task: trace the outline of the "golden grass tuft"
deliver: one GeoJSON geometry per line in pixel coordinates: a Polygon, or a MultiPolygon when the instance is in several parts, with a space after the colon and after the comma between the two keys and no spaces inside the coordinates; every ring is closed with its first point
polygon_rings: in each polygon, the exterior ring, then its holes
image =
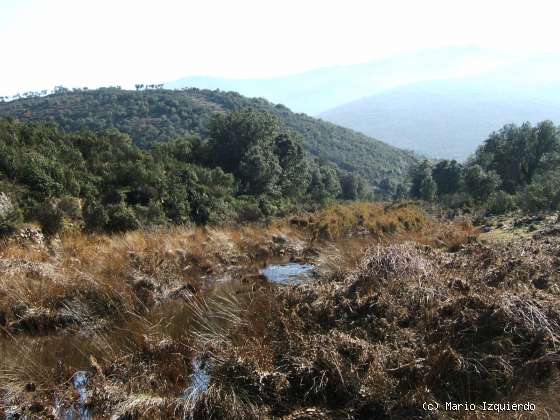
{"type": "Polygon", "coordinates": [[[415,231],[426,227],[429,223],[427,216],[420,208],[413,205],[386,205],[381,203],[358,202],[347,204],[336,204],[306,217],[300,217],[296,219],[299,224],[305,226],[314,239],[323,239],[334,240],[355,235],[370,235],[376,238],[382,238],[405,231],[415,231]]]}

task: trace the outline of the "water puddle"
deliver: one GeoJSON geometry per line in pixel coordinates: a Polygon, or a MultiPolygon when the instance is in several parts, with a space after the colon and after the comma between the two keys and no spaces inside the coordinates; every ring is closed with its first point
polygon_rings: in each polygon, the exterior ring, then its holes
{"type": "Polygon", "coordinates": [[[273,264],[268,266],[261,270],[261,274],[269,281],[275,283],[283,285],[298,285],[312,280],[312,272],[316,267],[312,264],[292,263],[287,263],[283,264],[273,264]]]}
{"type": "Polygon", "coordinates": [[[56,418],[63,420],[92,420],[93,418],[91,410],[88,406],[89,393],[87,387],[89,380],[87,372],[83,371],[79,371],[75,373],[72,384],[78,392],[79,396],[78,407],[76,408],[72,406],[68,408],[64,408],[60,400],[55,399],[56,418]]]}
{"type": "Polygon", "coordinates": [[[74,386],[79,393],[79,412],[81,420],[88,420],[92,419],[92,416],[89,407],[87,406],[88,402],[88,393],[87,386],[89,382],[89,379],[86,372],[83,371],[79,371],[75,374],[73,382],[74,386]]]}
{"type": "Polygon", "coordinates": [[[199,355],[193,359],[192,364],[191,383],[185,391],[183,395],[188,405],[194,405],[199,397],[208,390],[210,383],[210,375],[208,362],[199,355]]]}

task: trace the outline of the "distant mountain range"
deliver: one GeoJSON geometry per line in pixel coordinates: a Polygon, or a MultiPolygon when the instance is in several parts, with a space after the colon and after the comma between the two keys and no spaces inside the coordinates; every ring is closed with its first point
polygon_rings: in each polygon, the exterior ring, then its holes
{"type": "Polygon", "coordinates": [[[494,131],[509,123],[537,122],[548,119],[560,124],[560,58],[551,56],[512,64],[495,71],[471,77],[416,83],[400,87],[345,104],[320,114],[322,118],[378,138],[398,147],[410,149],[434,157],[464,159],[494,131]]]}
{"type": "Polygon", "coordinates": [[[508,56],[473,47],[463,48],[456,47],[412,53],[381,60],[377,60],[362,64],[324,68],[295,75],[266,79],[230,79],[206,77],[189,77],[165,84],[165,88],[174,89],[189,87],[235,91],[250,97],[263,97],[275,103],[283,104],[294,111],[315,115],[339,105],[398,86],[419,81],[465,76],[493,69],[511,60],[508,56]]]}
{"type": "Polygon", "coordinates": [[[495,52],[471,47],[465,48],[449,48],[404,55],[363,64],[322,69],[292,76],[269,79],[233,80],[202,77],[187,78],[167,84],[171,88],[193,86],[210,89],[233,90],[248,96],[259,96],[283,104],[298,112],[304,112],[383,140],[391,145],[416,151],[432,157],[466,159],[491,132],[508,123],[536,122],[547,118],[560,123],[560,55],[550,54],[522,59],[495,52]]]}

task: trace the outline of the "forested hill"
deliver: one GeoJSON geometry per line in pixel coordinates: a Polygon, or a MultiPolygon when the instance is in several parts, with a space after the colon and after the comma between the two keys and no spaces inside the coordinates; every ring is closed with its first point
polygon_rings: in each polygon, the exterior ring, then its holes
{"type": "Polygon", "coordinates": [[[41,97],[31,97],[0,103],[0,117],[11,117],[24,121],[54,121],[66,132],[78,131],[85,128],[100,132],[110,128],[129,134],[136,144],[145,148],[154,143],[194,134],[205,139],[209,122],[216,113],[227,112],[249,107],[257,110],[269,112],[279,118],[281,125],[294,131],[302,136],[304,145],[311,154],[336,164],[339,168],[362,175],[373,185],[379,185],[383,180],[396,181],[401,179],[415,159],[412,153],[395,148],[384,143],[348,129],[301,114],[294,113],[282,105],[275,105],[263,99],[249,99],[237,93],[194,89],[174,90],[155,89],[132,91],[115,88],[103,88],[94,90],[74,90],[58,89],[57,93],[41,97]]]}

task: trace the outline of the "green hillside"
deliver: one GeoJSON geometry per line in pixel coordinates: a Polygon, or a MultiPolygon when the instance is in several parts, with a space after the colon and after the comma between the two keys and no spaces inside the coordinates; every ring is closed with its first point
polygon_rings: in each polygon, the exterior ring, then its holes
{"type": "Polygon", "coordinates": [[[155,89],[135,91],[123,90],[119,88],[103,88],[94,90],[74,90],[58,89],[57,93],[41,97],[33,97],[0,103],[0,117],[12,117],[24,121],[38,122],[51,121],[57,123],[63,131],[72,132],[87,129],[100,132],[113,128],[130,135],[136,145],[149,149],[152,144],[189,135],[197,135],[204,139],[208,136],[208,124],[214,115],[249,108],[270,113],[278,118],[283,129],[291,129],[302,137],[304,146],[311,154],[325,161],[336,164],[339,168],[363,176],[374,186],[378,186],[384,180],[399,181],[415,160],[413,154],[390,146],[361,134],[305,115],[294,113],[282,105],[275,105],[263,99],[250,99],[233,92],[214,91],[194,89],[174,90],[155,89]]]}

